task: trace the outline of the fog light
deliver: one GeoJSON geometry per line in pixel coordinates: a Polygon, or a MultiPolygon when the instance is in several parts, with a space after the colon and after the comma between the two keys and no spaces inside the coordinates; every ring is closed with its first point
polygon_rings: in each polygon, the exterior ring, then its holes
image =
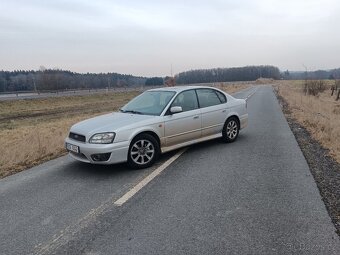
{"type": "Polygon", "coordinates": [[[91,155],[92,160],[97,162],[102,161],[108,161],[111,155],[111,153],[103,153],[101,154],[95,154],[91,155]]]}

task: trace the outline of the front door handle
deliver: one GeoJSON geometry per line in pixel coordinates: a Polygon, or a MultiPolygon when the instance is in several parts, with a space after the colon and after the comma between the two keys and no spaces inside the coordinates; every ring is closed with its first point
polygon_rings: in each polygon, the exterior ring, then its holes
{"type": "Polygon", "coordinates": [[[200,117],[198,116],[194,116],[193,119],[198,119],[200,117]]]}

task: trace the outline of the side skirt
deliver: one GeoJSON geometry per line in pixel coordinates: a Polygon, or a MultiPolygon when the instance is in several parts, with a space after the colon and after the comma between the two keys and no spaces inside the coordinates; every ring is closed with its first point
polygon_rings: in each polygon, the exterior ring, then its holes
{"type": "Polygon", "coordinates": [[[161,148],[161,152],[164,153],[173,150],[183,147],[198,143],[205,141],[206,141],[222,137],[222,134],[220,133],[218,134],[212,135],[205,137],[204,137],[190,141],[179,144],[178,144],[171,146],[167,147],[163,147],[161,148]]]}

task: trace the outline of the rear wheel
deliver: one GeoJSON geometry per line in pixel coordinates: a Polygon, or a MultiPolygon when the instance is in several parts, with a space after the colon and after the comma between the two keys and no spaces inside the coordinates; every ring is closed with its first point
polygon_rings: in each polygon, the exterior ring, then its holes
{"type": "Polygon", "coordinates": [[[223,140],[228,143],[234,142],[237,138],[239,133],[239,129],[240,129],[238,120],[234,117],[232,117],[228,119],[226,121],[222,131],[223,140]]]}
{"type": "Polygon", "coordinates": [[[152,136],[148,134],[141,134],[136,137],[135,137],[131,143],[129,148],[128,159],[128,163],[130,167],[138,169],[146,168],[154,164],[159,155],[159,145],[156,139],[152,136]]]}

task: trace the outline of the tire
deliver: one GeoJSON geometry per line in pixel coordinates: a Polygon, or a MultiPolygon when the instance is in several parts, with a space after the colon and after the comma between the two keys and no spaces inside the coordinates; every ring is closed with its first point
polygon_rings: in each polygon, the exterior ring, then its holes
{"type": "Polygon", "coordinates": [[[222,132],[223,141],[227,143],[231,143],[235,141],[237,139],[239,132],[240,127],[238,119],[235,117],[231,117],[229,118],[228,118],[224,125],[222,132]]]}
{"type": "Polygon", "coordinates": [[[130,145],[128,154],[128,158],[127,162],[130,167],[136,169],[141,169],[149,167],[154,164],[158,157],[160,153],[160,150],[159,145],[156,139],[152,136],[148,134],[140,134],[133,139],[130,145]]]}

